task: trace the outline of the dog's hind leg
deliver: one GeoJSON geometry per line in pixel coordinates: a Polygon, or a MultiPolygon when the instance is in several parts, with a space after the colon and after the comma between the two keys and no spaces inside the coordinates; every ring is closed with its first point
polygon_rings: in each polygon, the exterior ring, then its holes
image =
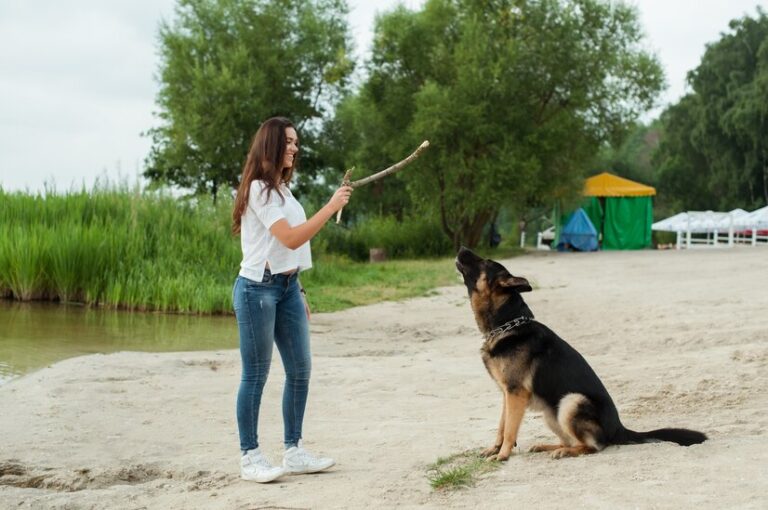
{"type": "Polygon", "coordinates": [[[594,405],[586,396],[576,393],[570,393],[560,400],[558,408],[557,421],[560,428],[570,439],[569,445],[553,450],[551,456],[556,459],[595,453],[604,448],[603,431],[598,419],[594,405]]]}
{"type": "Polygon", "coordinates": [[[557,420],[557,416],[555,414],[555,410],[548,408],[544,410],[544,420],[548,427],[557,435],[560,440],[560,444],[539,444],[532,446],[528,451],[532,453],[545,452],[550,452],[568,446],[571,441],[570,437],[565,433],[564,433],[557,420]]]}
{"type": "Polygon", "coordinates": [[[505,407],[504,427],[502,444],[498,454],[495,455],[495,460],[503,461],[508,459],[515,444],[522,419],[531,397],[531,393],[524,389],[520,389],[513,392],[504,389],[505,407]]]}
{"type": "Polygon", "coordinates": [[[585,445],[578,445],[573,447],[565,447],[554,450],[550,456],[554,459],[558,459],[568,457],[574,457],[587,454],[597,453],[598,450],[596,448],[585,445]]]}
{"type": "Polygon", "coordinates": [[[506,410],[506,398],[504,394],[502,394],[502,406],[501,415],[500,419],[496,438],[494,444],[490,447],[483,450],[480,454],[481,456],[488,457],[496,455],[500,451],[503,441],[504,433],[504,429],[506,410]]]}
{"type": "Polygon", "coordinates": [[[567,447],[563,444],[538,444],[531,447],[528,451],[532,453],[545,452],[549,452],[567,447]]]}

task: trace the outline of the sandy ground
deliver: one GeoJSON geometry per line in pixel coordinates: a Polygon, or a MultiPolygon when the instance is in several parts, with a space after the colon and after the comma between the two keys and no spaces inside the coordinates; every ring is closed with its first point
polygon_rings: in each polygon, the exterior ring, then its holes
{"type": "MultiPolygon", "coordinates": [[[[240,481],[234,403],[239,374],[239,357],[236,351],[159,354],[127,353],[88,356],[64,361],[0,387],[0,508],[229,509],[278,508],[470,508],[768,508],[768,451],[765,446],[768,417],[768,248],[741,248],[729,250],[614,252],[591,254],[532,254],[505,262],[513,273],[528,277],[536,289],[525,297],[539,320],[550,326],[584,355],[608,387],[627,427],[639,430],[675,425],[703,430],[711,439],[704,444],[686,448],[669,443],[611,447],[596,455],[555,461],[544,454],[524,453],[531,444],[554,439],[537,413],[526,414],[518,441],[521,450],[498,470],[484,476],[472,487],[455,491],[434,491],[427,482],[426,467],[439,458],[492,443],[500,410],[500,394],[479,359],[481,341],[462,285],[441,288],[428,297],[313,316],[314,373],[305,427],[306,448],[335,457],[338,465],[327,473],[282,478],[271,485],[240,481]]],[[[280,406],[282,368],[276,355],[262,406],[261,447],[274,461],[280,458],[282,429],[280,406]]]]}

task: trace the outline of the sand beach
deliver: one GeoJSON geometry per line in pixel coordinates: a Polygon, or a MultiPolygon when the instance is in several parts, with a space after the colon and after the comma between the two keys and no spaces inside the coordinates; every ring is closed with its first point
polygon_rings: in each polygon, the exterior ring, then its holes
{"type": "MultiPolygon", "coordinates": [[[[768,384],[768,248],[741,247],[729,249],[580,253],[534,253],[502,262],[515,274],[529,278],[535,290],[525,296],[536,317],[581,351],[608,388],[627,427],[640,431],[672,425],[702,430],[710,440],[688,448],[666,443],[611,447],[596,455],[554,461],[545,454],[526,453],[529,445],[554,439],[540,415],[529,411],[523,420],[516,453],[498,469],[481,477],[474,486],[454,491],[432,490],[426,468],[440,457],[491,445],[495,434],[501,397],[478,357],[481,340],[462,284],[437,289],[428,296],[312,316],[313,372],[304,432],[307,449],[336,458],[337,466],[324,473],[283,478],[269,485],[240,481],[234,405],[240,367],[236,350],[163,354],[126,352],[73,357],[0,386],[0,509],[38,509],[474,508],[704,508],[768,508],[768,384]]],[[[280,459],[282,431],[280,401],[283,379],[279,356],[276,352],[262,405],[260,435],[263,450],[274,460],[280,459]]]]}

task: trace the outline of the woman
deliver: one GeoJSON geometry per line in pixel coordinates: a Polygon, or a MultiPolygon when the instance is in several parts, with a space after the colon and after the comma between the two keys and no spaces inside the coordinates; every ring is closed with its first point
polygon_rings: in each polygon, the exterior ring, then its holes
{"type": "Polygon", "coordinates": [[[303,209],[288,187],[298,160],[299,142],[296,130],[288,119],[276,117],[264,122],[256,132],[245,163],[233,211],[233,233],[240,234],[243,258],[233,291],[234,307],[239,329],[242,375],[237,398],[237,417],[241,453],[241,475],[243,479],[264,482],[272,481],[286,473],[293,474],[319,472],[334,465],[333,459],[316,457],[301,447],[302,426],[308,391],[311,363],[308,320],[310,313],[298,276],[300,272],[313,267],[309,241],[337,211],[348,203],[353,188],[344,185],[336,191],[327,204],[308,220],[303,209]],[[273,343],[277,345],[286,373],[282,404],[285,450],[281,467],[273,466],[259,450],[257,430],[260,402],[270,366],[273,343]]]}

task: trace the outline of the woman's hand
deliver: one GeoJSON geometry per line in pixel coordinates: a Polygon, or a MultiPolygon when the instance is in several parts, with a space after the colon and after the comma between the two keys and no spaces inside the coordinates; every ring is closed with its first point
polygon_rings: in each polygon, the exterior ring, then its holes
{"type": "Polygon", "coordinates": [[[308,321],[312,320],[311,319],[311,312],[307,297],[305,292],[301,292],[302,299],[304,304],[305,311],[307,318],[308,321]]]}
{"type": "Polygon", "coordinates": [[[334,212],[336,212],[341,209],[348,204],[353,188],[349,186],[342,186],[336,190],[331,198],[328,203],[332,208],[334,212]]]}

